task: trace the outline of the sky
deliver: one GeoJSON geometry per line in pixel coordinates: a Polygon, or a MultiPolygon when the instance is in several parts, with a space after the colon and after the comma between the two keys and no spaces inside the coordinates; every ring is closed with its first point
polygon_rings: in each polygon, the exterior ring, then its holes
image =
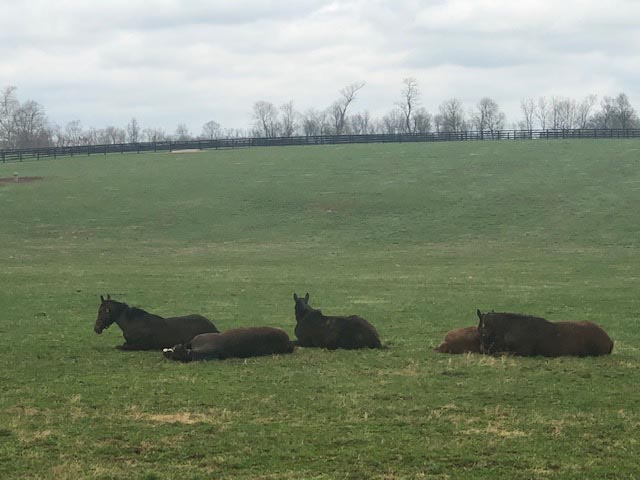
{"type": "Polygon", "coordinates": [[[62,126],[76,119],[85,127],[124,126],[134,117],[143,128],[162,128],[171,134],[179,123],[186,124],[194,135],[200,134],[203,124],[213,119],[226,128],[248,129],[252,123],[252,108],[255,101],[266,100],[277,106],[292,100],[296,110],[324,109],[339,97],[340,89],[355,82],[366,82],[352,107],[352,113],[368,110],[374,118],[386,114],[400,101],[404,78],[417,79],[421,105],[434,114],[442,101],[458,97],[469,112],[483,96],[492,97],[507,115],[507,126],[521,119],[520,100],[548,95],[580,99],[590,94],[609,97],[625,92],[637,111],[640,101],[640,1],[636,0],[426,0],[343,0],[235,0],[231,1],[169,0],[56,0],[0,0],[0,87],[15,85],[19,101],[34,100],[42,105],[51,121],[62,126]]]}

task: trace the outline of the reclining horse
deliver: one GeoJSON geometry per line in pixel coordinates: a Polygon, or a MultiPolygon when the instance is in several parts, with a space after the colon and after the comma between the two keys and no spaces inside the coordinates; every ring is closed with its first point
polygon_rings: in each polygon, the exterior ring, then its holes
{"type": "Polygon", "coordinates": [[[126,342],[117,348],[124,350],[158,350],[189,341],[196,335],[204,333],[217,333],[217,329],[210,320],[203,316],[195,314],[177,317],[164,318],[135,307],[130,307],[125,303],[114,301],[108,294],[106,299],[101,295],[101,302],[94,327],[94,331],[99,334],[115,322],[121,329],[126,342]]]}
{"type": "Polygon", "coordinates": [[[183,361],[235,358],[243,358],[276,354],[293,353],[294,346],[286,332],[278,328],[266,327],[250,327],[226,330],[222,333],[208,333],[197,335],[189,342],[164,349],[162,354],[169,359],[183,361]]]}
{"type": "Polygon", "coordinates": [[[314,309],[308,304],[309,296],[308,292],[303,299],[294,292],[296,326],[295,333],[297,339],[297,345],[304,347],[316,347],[332,349],[382,348],[377,330],[368,321],[358,316],[324,316],[320,310],[314,309]]]}
{"type": "Polygon", "coordinates": [[[451,354],[474,353],[481,353],[481,346],[480,335],[477,327],[473,326],[470,327],[460,328],[452,330],[447,333],[443,342],[437,347],[434,350],[438,352],[451,354]]]}
{"type": "Polygon", "coordinates": [[[567,356],[594,356],[610,354],[613,348],[613,342],[607,333],[600,327],[594,323],[586,321],[574,322],[570,321],[560,322],[550,322],[543,318],[512,313],[489,312],[484,314],[477,310],[479,321],[478,331],[480,335],[483,352],[490,354],[509,353],[522,356],[544,356],[548,357],[567,356]]]}

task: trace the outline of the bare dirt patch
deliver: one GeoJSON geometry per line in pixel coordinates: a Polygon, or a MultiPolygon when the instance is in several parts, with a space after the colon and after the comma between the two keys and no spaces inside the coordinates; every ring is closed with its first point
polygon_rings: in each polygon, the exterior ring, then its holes
{"type": "Polygon", "coordinates": [[[0,185],[20,183],[31,183],[37,181],[43,180],[43,177],[37,176],[18,176],[16,177],[0,177],[0,185]]]}
{"type": "Polygon", "coordinates": [[[195,153],[200,153],[204,150],[196,149],[182,149],[178,150],[174,150],[169,153],[176,154],[195,153]]]}

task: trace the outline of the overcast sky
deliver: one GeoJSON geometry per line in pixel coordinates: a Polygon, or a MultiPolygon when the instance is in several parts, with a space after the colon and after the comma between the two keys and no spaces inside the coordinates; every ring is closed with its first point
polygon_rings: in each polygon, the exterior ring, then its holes
{"type": "Polygon", "coordinates": [[[292,99],[297,110],[326,107],[337,98],[339,89],[358,80],[367,82],[353,107],[353,112],[367,110],[374,116],[383,116],[399,100],[403,78],[414,77],[419,83],[422,105],[434,113],[442,101],[457,96],[469,110],[483,95],[493,97],[507,114],[508,125],[520,119],[519,101],[524,97],[567,96],[578,99],[590,93],[613,96],[625,91],[636,109],[640,104],[640,0],[438,0],[428,1],[397,0],[349,1],[295,0],[262,1],[254,0],[215,1],[161,0],[56,1],[0,0],[0,87],[16,85],[19,100],[33,99],[43,105],[50,119],[61,125],[79,119],[85,127],[124,126],[135,116],[142,127],[161,127],[171,134],[178,123],[186,123],[196,135],[205,121],[216,120],[224,127],[245,128],[250,127],[253,102],[261,99],[279,105],[292,99]]]}

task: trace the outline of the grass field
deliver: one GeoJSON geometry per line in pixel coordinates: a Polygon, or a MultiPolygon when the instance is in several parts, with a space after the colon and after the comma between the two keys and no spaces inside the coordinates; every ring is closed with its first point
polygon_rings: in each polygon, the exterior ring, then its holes
{"type": "Polygon", "coordinates": [[[194,153],[78,157],[0,166],[0,177],[41,176],[38,182],[0,184],[0,479],[526,479],[634,479],[640,477],[640,327],[640,141],[533,141],[269,148],[194,153]],[[279,326],[294,336],[293,292],[311,294],[311,304],[329,314],[359,314],[374,323],[388,349],[380,351],[327,351],[301,348],[290,356],[185,364],[169,363],[158,352],[122,352],[113,348],[124,341],[116,325],[99,336],[92,332],[101,293],[165,316],[202,312],[221,329],[252,325],[279,326]],[[556,320],[587,319],[601,324],[615,340],[614,354],[600,358],[527,358],[441,355],[433,351],[449,329],[476,324],[475,309],[524,312],[556,320]]]}

